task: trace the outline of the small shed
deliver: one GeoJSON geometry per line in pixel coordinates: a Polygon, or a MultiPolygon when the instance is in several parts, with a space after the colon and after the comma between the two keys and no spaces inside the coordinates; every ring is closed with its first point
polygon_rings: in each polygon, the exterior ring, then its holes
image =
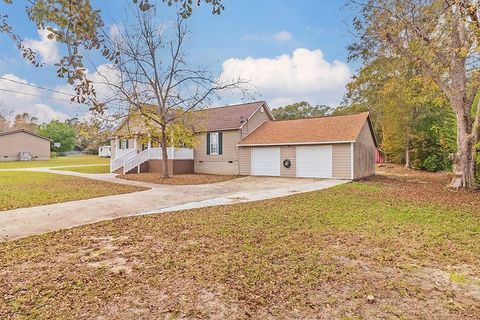
{"type": "Polygon", "coordinates": [[[14,161],[21,160],[21,154],[30,154],[32,160],[46,160],[50,158],[50,150],[51,140],[35,133],[24,129],[17,130],[13,130],[4,132],[0,132],[0,161],[14,161]]]}

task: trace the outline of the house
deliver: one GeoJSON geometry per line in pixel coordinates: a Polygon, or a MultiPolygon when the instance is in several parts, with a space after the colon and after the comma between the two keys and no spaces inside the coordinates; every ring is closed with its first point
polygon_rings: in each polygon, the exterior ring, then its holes
{"type": "Polygon", "coordinates": [[[103,157],[107,158],[111,156],[111,146],[107,145],[109,146],[103,146],[99,147],[98,151],[98,155],[101,157],[103,157]]]}
{"type": "MultiPolygon", "coordinates": [[[[169,169],[173,174],[188,173],[226,174],[231,175],[245,175],[355,179],[373,175],[375,171],[375,152],[377,144],[369,114],[363,113],[350,115],[279,121],[275,120],[266,102],[262,101],[196,111],[194,118],[199,143],[192,149],[180,149],[168,148],[169,169]]],[[[121,169],[125,172],[162,172],[160,148],[151,142],[143,143],[138,140],[144,130],[140,122],[127,119],[115,129],[111,138],[112,156],[111,171],[121,169]]]]}
{"type": "Polygon", "coordinates": [[[23,129],[1,132],[0,133],[0,161],[9,161],[22,160],[21,157],[22,154],[31,156],[31,159],[40,160],[46,160],[50,158],[50,148],[51,140],[36,133],[23,129]]]}

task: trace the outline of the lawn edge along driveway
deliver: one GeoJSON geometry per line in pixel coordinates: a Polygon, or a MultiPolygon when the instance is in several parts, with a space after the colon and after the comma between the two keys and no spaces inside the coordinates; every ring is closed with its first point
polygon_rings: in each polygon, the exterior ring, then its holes
{"type": "Polygon", "coordinates": [[[31,235],[78,226],[86,224],[128,216],[174,211],[189,207],[205,207],[275,198],[300,193],[324,189],[348,182],[344,180],[327,180],[265,177],[246,177],[219,183],[200,185],[157,185],[145,191],[121,195],[108,196],[100,198],[60,203],[45,206],[12,210],[0,212],[0,238],[4,240],[15,239],[31,235]]]}
{"type": "Polygon", "coordinates": [[[122,194],[146,190],[147,188],[122,184],[118,184],[70,175],[61,175],[48,172],[28,171],[21,170],[17,171],[0,171],[0,178],[1,182],[0,187],[0,212],[13,209],[33,207],[65,202],[122,194]]]}

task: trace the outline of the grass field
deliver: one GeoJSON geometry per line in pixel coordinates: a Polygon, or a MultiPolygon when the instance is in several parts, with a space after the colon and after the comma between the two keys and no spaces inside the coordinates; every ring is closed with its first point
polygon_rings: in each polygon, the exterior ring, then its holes
{"type": "Polygon", "coordinates": [[[83,173],[96,174],[106,173],[110,173],[110,166],[108,165],[97,165],[99,166],[94,166],[74,167],[64,167],[56,169],[56,170],[67,171],[83,173]]]}
{"type": "Polygon", "coordinates": [[[0,162],[0,169],[30,168],[31,167],[43,167],[66,166],[89,165],[99,164],[97,165],[104,165],[109,164],[110,159],[106,158],[102,158],[97,156],[91,155],[84,155],[80,156],[73,156],[52,158],[49,160],[20,161],[4,162],[0,162]]]}
{"type": "Polygon", "coordinates": [[[132,318],[304,319],[479,319],[480,310],[480,193],[451,192],[443,187],[449,178],[445,175],[402,173],[398,175],[390,174],[321,191],[251,203],[191,210],[169,214],[124,218],[18,240],[0,244],[0,318],[132,318]]]}
{"type": "Polygon", "coordinates": [[[132,186],[111,183],[71,176],[39,172],[15,171],[0,172],[0,211],[5,210],[49,204],[84,199],[92,198],[138,191],[146,189],[132,186]]]}

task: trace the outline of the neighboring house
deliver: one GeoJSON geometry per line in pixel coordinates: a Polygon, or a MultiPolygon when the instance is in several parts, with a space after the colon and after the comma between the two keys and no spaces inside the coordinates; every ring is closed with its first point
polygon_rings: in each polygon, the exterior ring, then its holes
{"type": "Polygon", "coordinates": [[[107,158],[111,156],[111,146],[100,146],[98,150],[98,156],[107,158]]]}
{"type": "Polygon", "coordinates": [[[4,132],[0,132],[0,161],[10,161],[21,160],[20,155],[23,153],[29,153],[33,160],[46,160],[50,158],[50,148],[51,140],[35,133],[24,129],[15,130],[4,132]]]}
{"type": "MultiPolygon", "coordinates": [[[[198,143],[193,150],[169,148],[169,167],[174,174],[185,173],[194,173],[245,175],[355,179],[374,174],[376,141],[372,125],[368,113],[295,120],[275,121],[266,102],[256,102],[208,109],[194,112],[195,125],[198,129],[198,143]]],[[[121,169],[125,172],[162,172],[161,153],[157,145],[141,143],[138,138],[144,130],[140,122],[127,120],[115,129],[111,138],[112,154],[111,171],[121,169]]]]}

